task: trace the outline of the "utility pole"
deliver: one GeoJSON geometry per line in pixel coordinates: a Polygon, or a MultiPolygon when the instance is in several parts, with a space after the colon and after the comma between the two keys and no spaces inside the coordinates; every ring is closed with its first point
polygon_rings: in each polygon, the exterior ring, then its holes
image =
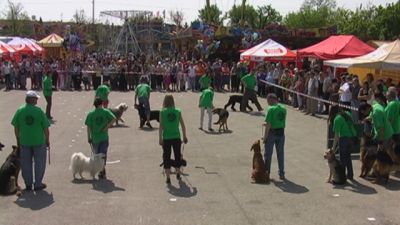
{"type": "Polygon", "coordinates": [[[92,23],[94,26],[95,20],[95,0],[92,0],[92,23]]]}

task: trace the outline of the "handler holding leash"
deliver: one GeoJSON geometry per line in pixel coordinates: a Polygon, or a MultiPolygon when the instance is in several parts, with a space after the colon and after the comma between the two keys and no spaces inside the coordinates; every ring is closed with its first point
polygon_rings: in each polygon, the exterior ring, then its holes
{"type": "Polygon", "coordinates": [[[247,111],[246,110],[246,106],[248,105],[248,100],[250,99],[256,106],[259,112],[263,110],[257,98],[257,94],[255,90],[255,89],[257,82],[254,72],[255,71],[253,71],[242,78],[241,77],[241,81],[245,88],[242,100],[240,107],[240,111],[243,112],[247,111]]]}
{"type": "Polygon", "coordinates": [[[143,106],[145,110],[146,118],[146,124],[149,128],[153,128],[152,127],[150,123],[150,111],[151,113],[150,104],[149,102],[151,89],[150,87],[147,83],[147,81],[146,77],[141,77],[140,80],[140,84],[136,87],[135,92],[135,96],[134,103],[136,106],[138,98],[139,100],[139,104],[143,106]]]}
{"type": "Polygon", "coordinates": [[[271,161],[273,150],[274,145],[276,146],[276,150],[278,162],[279,172],[279,176],[281,180],[285,180],[284,159],[284,147],[285,139],[284,130],[286,122],[286,117],[287,113],[286,109],[283,104],[278,103],[278,99],[275,93],[271,93],[267,95],[267,100],[269,107],[266,112],[265,123],[266,121],[264,136],[263,140],[265,144],[265,149],[264,158],[268,175],[270,174],[271,165],[271,161]]]}
{"type": "Polygon", "coordinates": [[[159,143],[163,149],[163,166],[165,170],[166,177],[166,183],[171,184],[170,176],[171,160],[170,158],[171,154],[171,147],[174,153],[174,158],[176,162],[176,177],[179,181],[181,178],[181,173],[180,168],[182,164],[181,147],[182,142],[179,127],[179,123],[181,126],[184,144],[188,142],[186,135],[186,130],[182,114],[180,109],[175,107],[174,99],[172,95],[166,95],[163,102],[163,107],[160,113],[159,139],[159,143]]]}

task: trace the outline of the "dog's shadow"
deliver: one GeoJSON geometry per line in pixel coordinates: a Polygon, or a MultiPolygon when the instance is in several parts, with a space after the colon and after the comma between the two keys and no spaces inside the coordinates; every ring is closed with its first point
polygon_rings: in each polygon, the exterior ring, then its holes
{"type": "Polygon", "coordinates": [[[356,193],[369,195],[370,194],[375,194],[378,192],[373,188],[362,184],[355,180],[351,180],[353,181],[347,181],[346,184],[342,185],[334,185],[334,189],[350,190],[351,191],[356,193]],[[348,188],[349,186],[350,188],[350,189],[348,188]]]}
{"type": "Polygon", "coordinates": [[[272,182],[273,184],[284,192],[296,194],[303,194],[309,192],[309,189],[306,187],[295,183],[287,179],[285,179],[281,181],[277,181],[273,180],[272,182]]]}
{"type": "Polygon", "coordinates": [[[115,184],[112,180],[107,179],[93,180],[79,179],[76,179],[72,180],[72,183],[79,184],[92,184],[92,189],[98,191],[105,193],[109,193],[115,191],[125,191],[125,189],[117,186],[115,184]]]}
{"type": "Polygon", "coordinates": [[[230,134],[234,132],[232,130],[228,130],[219,132],[218,130],[210,131],[206,130],[202,130],[207,134],[212,135],[217,135],[230,134]]]}
{"type": "Polygon", "coordinates": [[[166,187],[168,187],[168,192],[172,195],[176,196],[177,197],[181,197],[188,198],[193,197],[197,195],[197,188],[195,187],[189,186],[185,181],[181,180],[179,180],[179,186],[178,188],[170,184],[166,187]]]}
{"type": "Polygon", "coordinates": [[[266,115],[261,111],[246,111],[245,113],[252,116],[264,117],[266,115]]]}
{"type": "Polygon", "coordinates": [[[119,125],[114,125],[111,127],[109,128],[130,128],[130,126],[123,124],[117,124],[119,125]]]}
{"type": "Polygon", "coordinates": [[[153,127],[151,128],[147,127],[143,127],[138,129],[146,132],[149,132],[158,131],[158,127],[153,127]]]}
{"type": "Polygon", "coordinates": [[[54,201],[53,194],[48,192],[44,190],[40,191],[35,191],[37,192],[29,191],[23,191],[21,196],[20,196],[13,202],[16,204],[20,207],[24,208],[28,208],[32,210],[40,210],[44,208],[48,207],[54,203],[54,201]]]}

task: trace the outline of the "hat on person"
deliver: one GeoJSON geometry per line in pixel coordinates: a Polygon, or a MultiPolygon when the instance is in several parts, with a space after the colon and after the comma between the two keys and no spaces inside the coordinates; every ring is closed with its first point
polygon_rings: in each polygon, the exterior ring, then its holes
{"type": "Polygon", "coordinates": [[[40,97],[35,91],[29,90],[31,91],[27,91],[26,96],[27,97],[40,98],[40,97]]]}

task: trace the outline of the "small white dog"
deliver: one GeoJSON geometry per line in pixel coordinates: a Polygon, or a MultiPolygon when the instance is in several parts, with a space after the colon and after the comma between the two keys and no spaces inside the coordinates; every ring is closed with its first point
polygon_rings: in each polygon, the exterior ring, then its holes
{"type": "Polygon", "coordinates": [[[105,155],[103,153],[95,154],[94,154],[90,157],[85,156],[83,153],[79,152],[80,153],[74,153],[71,158],[70,170],[72,170],[74,180],[75,179],[77,178],[75,176],[78,172],[82,180],[83,179],[82,172],[89,172],[93,179],[95,179],[95,175],[99,172],[104,168],[104,160],[105,155]]]}

